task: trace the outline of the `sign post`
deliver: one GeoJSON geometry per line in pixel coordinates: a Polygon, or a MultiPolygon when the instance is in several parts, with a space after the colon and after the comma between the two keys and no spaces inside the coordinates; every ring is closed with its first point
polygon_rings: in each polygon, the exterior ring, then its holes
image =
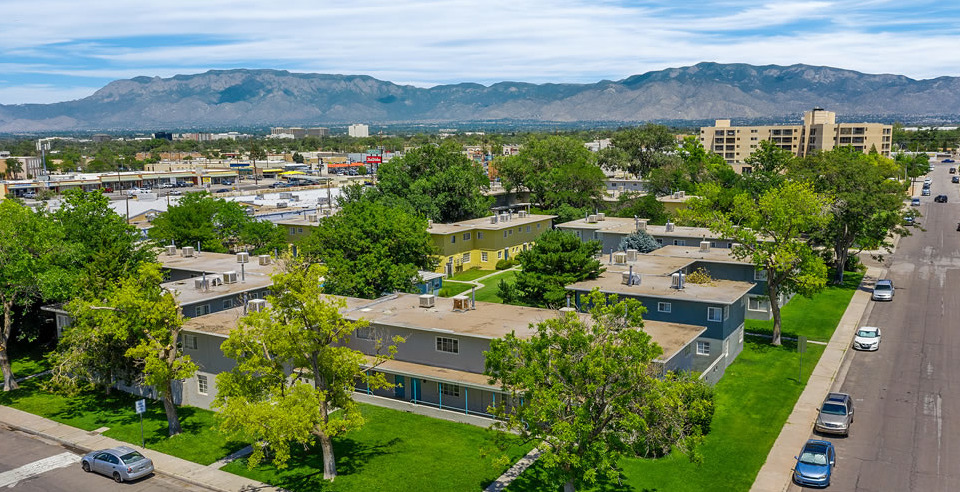
{"type": "Polygon", "coordinates": [[[804,352],[806,352],[807,344],[807,336],[798,336],[798,351],[800,355],[800,363],[798,379],[798,383],[802,383],[802,357],[804,352]]]}
{"type": "Polygon", "coordinates": [[[143,414],[146,410],[146,399],[140,399],[135,402],[135,406],[136,412],[140,417],[141,439],[141,447],[145,448],[144,436],[143,431],[143,414]]]}

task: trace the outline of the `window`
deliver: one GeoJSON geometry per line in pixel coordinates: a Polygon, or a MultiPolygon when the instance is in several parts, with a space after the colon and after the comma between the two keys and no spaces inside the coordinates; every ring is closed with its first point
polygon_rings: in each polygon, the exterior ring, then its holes
{"type": "Polygon", "coordinates": [[[498,260],[501,259],[502,259],[503,252],[498,250],[497,255],[498,260]]]}
{"type": "Polygon", "coordinates": [[[457,243],[456,242],[456,235],[452,235],[451,238],[451,244],[457,243]]]}
{"type": "Polygon", "coordinates": [[[663,244],[663,239],[661,238],[656,238],[656,242],[660,245],[662,246],[663,244]]]}
{"type": "Polygon", "coordinates": [[[464,233],[463,234],[463,240],[470,240],[471,238],[471,234],[470,232],[466,232],[464,233]]]}
{"type": "Polygon", "coordinates": [[[674,245],[683,246],[685,246],[685,240],[683,240],[675,239],[673,242],[674,245]]]}
{"type": "Polygon", "coordinates": [[[198,339],[196,335],[184,334],[183,337],[183,343],[184,349],[193,350],[198,350],[198,339]]]}
{"type": "Polygon", "coordinates": [[[487,262],[488,260],[488,253],[486,252],[481,252],[481,261],[483,262],[487,262]]]}
{"type": "Polygon", "coordinates": [[[697,346],[696,350],[698,355],[703,355],[707,356],[710,355],[710,342],[702,341],[697,341],[697,346]]]}
{"type": "Polygon", "coordinates": [[[229,309],[233,307],[233,299],[224,299],[223,302],[223,309],[229,309]]]}
{"type": "Polygon", "coordinates": [[[302,234],[303,232],[303,228],[298,226],[297,231],[298,234],[302,234]]]}
{"type": "Polygon", "coordinates": [[[707,320],[713,322],[721,322],[722,320],[723,312],[722,308],[714,307],[707,307],[707,320]]]}
{"type": "Polygon", "coordinates": [[[748,309],[752,311],[762,311],[766,312],[769,308],[769,304],[767,300],[762,297],[758,296],[753,296],[748,299],[748,309]]]}
{"type": "Polygon", "coordinates": [[[296,228],[294,227],[289,227],[288,231],[290,235],[294,235],[296,232],[296,228]]]}
{"type": "Polygon", "coordinates": [[[200,316],[205,315],[210,313],[210,308],[209,304],[203,304],[205,305],[200,305],[196,306],[195,310],[196,316],[200,316]]]}
{"type": "Polygon", "coordinates": [[[477,239],[479,240],[483,240],[484,238],[484,233],[479,231],[478,231],[477,235],[477,239]]]}
{"type": "Polygon", "coordinates": [[[471,253],[469,252],[465,252],[467,253],[463,253],[462,256],[461,261],[464,263],[469,263],[471,260],[471,253]]]}
{"type": "Polygon", "coordinates": [[[527,225],[529,226],[526,226],[526,232],[529,233],[531,232],[531,226],[527,225]]]}
{"type": "Polygon", "coordinates": [[[738,331],[738,340],[741,345],[743,344],[744,334],[744,329],[742,328],[741,327],[738,331]]]}
{"type": "Polygon", "coordinates": [[[197,377],[198,389],[198,393],[202,395],[208,395],[208,376],[198,374],[197,377]]]}
{"type": "Polygon", "coordinates": [[[436,337],[436,350],[441,352],[445,352],[449,353],[458,354],[459,352],[458,340],[453,338],[441,337],[436,337]]]}
{"type": "Polygon", "coordinates": [[[766,281],[767,279],[767,271],[764,269],[755,269],[754,274],[754,280],[757,281],[766,281]]]}
{"type": "Polygon", "coordinates": [[[593,238],[594,240],[598,240],[599,238],[599,231],[593,231],[593,238]]]}
{"type": "Polygon", "coordinates": [[[541,224],[538,223],[537,226],[538,231],[541,227],[541,224]]]}
{"type": "Polygon", "coordinates": [[[729,305],[727,305],[723,307],[723,319],[726,320],[729,318],[729,305]]]}
{"type": "Polygon", "coordinates": [[[508,234],[507,230],[504,230],[503,233],[503,237],[506,238],[507,238],[508,234]]]}
{"type": "Polygon", "coordinates": [[[512,235],[513,231],[512,228],[507,231],[509,235],[512,235]]]}
{"type": "Polygon", "coordinates": [[[355,335],[357,339],[370,340],[374,340],[373,328],[369,326],[358,328],[355,331],[355,335]]]}
{"type": "Polygon", "coordinates": [[[444,383],[439,383],[441,390],[441,394],[445,396],[460,397],[460,387],[459,385],[444,383]]]}
{"type": "Polygon", "coordinates": [[[669,313],[671,313],[672,309],[672,304],[668,302],[658,302],[658,312],[669,313]]]}

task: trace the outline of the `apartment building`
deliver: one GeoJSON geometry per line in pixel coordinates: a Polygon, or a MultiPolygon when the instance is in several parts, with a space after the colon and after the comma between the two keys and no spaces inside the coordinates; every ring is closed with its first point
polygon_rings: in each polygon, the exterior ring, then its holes
{"type": "Polygon", "coordinates": [[[494,269],[499,260],[510,259],[519,253],[532,247],[537,237],[551,228],[553,215],[538,215],[521,212],[502,212],[486,217],[447,224],[429,224],[427,231],[431,236],[440,254],[440,262],[436,271],[451,276],[456,273],[476,267],[483,269],[494,269]]]}
{"type": "Polygon", "coordinates": [[[325,137],[329,135],[329,129],[325,127],[304,128],[302,127],[271,127],[271,136],[290,135],[295,139],[301,139],[309,136],[314,137],[325,137]]]}
{"type": "Polygon", "coordinates": [[[348,136],[358,138],[364,138],[369,137],[369,129],[368,125],[364,124],[353,124],[348,126],[348,136]]]}
{"type": "Polygon", "coordinates": [[[647,220],[638,218],[631,218],[609,217],[599,213],[580,219],[556,225],[557,229],[572,232],[584,241],[597,240],[601,242],[601,250],[604,254],[620,250],[619,244],[625,237],[638,231],[644,231],[656,240],[661,245],[688,246],[699,246],[702,241],[709,241],[711,248],[731,248],[732,241],[723,238],[706,228],[698,227],[679,226],[670,222],[664,225],[658,225],[648,224],[647,220]]]}
{"type": "Polygon", "coordinates": [[[799,157],[803,157],[821,151],[828,151],[840,146],[852,146],[857,150],[865,153],[875,149],[880,154],[889,157],[892,143],[892,126],[878,123],[836,123],[836,113],[818,107],[805,112],[802,124],[788,125],[732,126],[729,119],[716,120],[714,127],[701,127],[699,138],[702,145],[722,157],[740,172],[750,172],[751,168],[743,163],[758,147],[760,141],[769,141],[799,157]]]}

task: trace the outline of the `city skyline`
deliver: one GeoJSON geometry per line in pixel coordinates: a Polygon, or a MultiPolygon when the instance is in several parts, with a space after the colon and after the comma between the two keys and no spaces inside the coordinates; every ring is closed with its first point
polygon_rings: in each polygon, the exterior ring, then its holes
{"type": "Polygon", "coordinates": [[[349,3],[293,1],[280,8],[259,2],[218,0],[199,3],[174,0],[161,4],[131,4],[111,0],[93,4],[53,0],[34,2],[14,0],[0,7],[7,24],[0,34],[0,104],[45,103],[83,98],[115,79],[199,73],[212,69],[263,68],[322,73],[362,74],[397,83],[423,87],[464,82],[490,84],[498,81],[589,83],[706,61],[725,63],[823,65],[869,73],[892,73],[919,79],[960,75],[960,54],[954,48],[960,40],[960,6],[930,1],[912,2],[870,1],[702,2],[697,5],[677,5],[664,1],[634,2],[627,1],[491,2],[446,1],[349,3]]]}

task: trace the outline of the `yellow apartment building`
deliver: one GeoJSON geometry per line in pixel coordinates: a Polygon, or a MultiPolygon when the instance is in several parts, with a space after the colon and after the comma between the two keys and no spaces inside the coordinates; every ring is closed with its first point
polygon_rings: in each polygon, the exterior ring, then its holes
{"type": "Polygon", "coordinates": [[[553,219],[557,216],[532,214],[522,211],[517,213],[501,213],[491,216],[448,224],[430,224],[427,231],[431,236],[440,254],[439,266],[436,271],[450,275],[476,267],[483,269],[494,269],[499,260],[510,259],[519,253],[532,247],[537,237],[551,228],[553,219]]]}
{"type": "Polygon", "coordinates": [[[851,146],[857,150],[866,153],[874,149],[882,155],[889,157],[892,143],[892,125],[876,123],[836,123],[836,113],[819,108],[804,112],[803,124],[793,125],[742,126],[731,126],[729,119],[717,120],[713,127],[701,127],[699,139],[704,147],[721,156],[739,172],[750,171],[749,166],[745,166],[744,162],[758,147],[760,141],[767,140],[799,157],[803,157],[819,151],[828,151],[840,146],[851,146]]]}

